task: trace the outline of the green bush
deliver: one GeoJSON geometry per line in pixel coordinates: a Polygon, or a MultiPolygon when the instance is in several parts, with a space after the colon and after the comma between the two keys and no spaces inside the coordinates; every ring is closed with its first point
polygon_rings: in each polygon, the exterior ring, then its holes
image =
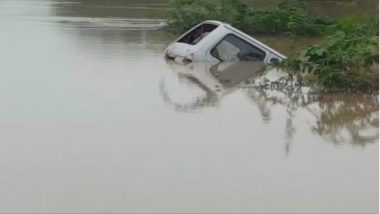
{"type": "Polygon", "coordinates": [[[378,49],[379,42],[378,26],[379,22],[378,17],[368,18],[357,18],[351,17],[340,20],[337,24],[329,29],[329,34],[324,43],[311,47],[284,61],[283,65],[289,72],[298,76],[305,76],[314,83],[318,83],[324,88],[328,90],[358,90],[363,91],[374,90],[378,90],[379,76],[379,71],[373,67],[378,63],[379,56],[378,49]]]}
{"type": "Polygon", "coordinates": [[[210,1],[202,0],[173,0],[169,2],[173,8],[169,14],[168,20],[169,28],[172,32],[177,33],[182,33],[186,31],[195,25],[202,21],[207,17],[210,19],[216,19],[219,15],[217,11],[213,8],[215,7],[214,2],[210,1]]]}
{"type": "Polygon", "coordinates": [[[327,28],[329,26],[333,24],[333,22],[326,20],[322,18],[309,15],[307,12],[300,10],[296,8],[290,9],[280,9],[274,10],[258,11],[252,14],[248,19],[246,27],[246,32],[253,34],[286,34],[290,35],[311,36],[318,36],[323,35],[327,28]]]}
{"type": "Polygon", "coordinates": [[[314,36],[323,34],[327,27],[333,24],[333,22],[310,14],[299,0],[284,0],[279,4],[277,9],[269,10],[253,10],[253,6],[249,5],[245,0],[172,0],[171,3],[173,9],[169,14],[169,29],[176,33],[181,33],[187,30],[193,26],[205,20],[213,19],[227,22],[244,31],[251,34],[278,34],[305,35],[314,36]]]}
{"type": "Polygon", "coordinates": [[[282,0],[276,9],[258,10],[253,10],[252,5],[243,0],[171,0],[173,9],[169,17],[169,29],[176,33],[182,33],[200,22],[210,19],[214,19],[227,22],[250,34],[259,34],[313,36],[326,36],[323,43],[306,49],[284,61],[281,66],[291,74],[297,77],[301,80],[320,85],[326,90],[358,90],[363,91],[378,90],[379,84],[379,71],[373,66],[378,65],[379,17],[363,18],[352,17],[335,21],[331,21],[311,14],[300,0],[282,0]]]}

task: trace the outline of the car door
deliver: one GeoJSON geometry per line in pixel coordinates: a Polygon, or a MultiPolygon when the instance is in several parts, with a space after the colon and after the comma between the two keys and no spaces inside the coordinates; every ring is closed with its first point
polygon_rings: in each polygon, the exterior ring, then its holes
{"type": "Polygon", "coordinates": [[[254,45],[242,38],[234,34],[229,33],[218,43],[210,50],[210,55],[216,59],[222,62],[250,61],[257,62],[264,62],[266,58],[267,54],[265,51],[254,45]]]}

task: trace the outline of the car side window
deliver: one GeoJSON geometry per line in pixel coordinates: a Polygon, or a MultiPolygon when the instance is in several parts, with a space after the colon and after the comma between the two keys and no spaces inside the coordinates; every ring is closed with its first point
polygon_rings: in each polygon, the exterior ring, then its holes
{"type": "Polygon", "coordinates": [[[229,34],[211,50],[211,55],[223,62],[234,61],[264,61],[266,54],[265,52],[251,44],[236,36],[232,34],[229,34]]]}

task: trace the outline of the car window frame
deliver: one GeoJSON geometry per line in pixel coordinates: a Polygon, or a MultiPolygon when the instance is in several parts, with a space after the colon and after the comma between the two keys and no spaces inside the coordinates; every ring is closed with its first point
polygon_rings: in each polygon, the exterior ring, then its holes
{"type": "Polygon", "coordinates": [[[265,61],[268,56],[268,55],[267,51],[263,50],[263,49],[258,47],[245,39],[240,36],[237,35],[233,33],[227,33],[226,35],[221,38],[219,42],[215,44],[212,48],[209,49],[209,55],[221,62],[226,62],[217,57],[212,54],[212,51],[224,41],[227,37],[232,35],[245,42],[251,46],[255,48],[263,53],[264,53],[264,57],[262,61],[265,62],[265,61]]]}
{"type": "MultiPolygon", "coordinates": [[[[197,45],[197,44],[203,40],[206,36],[205,36],[195,43],[183,42],[180,41],[182,40],[188,36],[196,30],[201,27],[204,26],[208,25],[213,27],[213,29],[207,34],[210,34],[217,29],[220,25],[217,25],[213,23],[202,23],[195,26],[179,37],[175,42],[180,43],[187,44],[193,46],[197,45]]],[[[199,35],[199,37],[201,36],[203,35],[199,35]]]]}

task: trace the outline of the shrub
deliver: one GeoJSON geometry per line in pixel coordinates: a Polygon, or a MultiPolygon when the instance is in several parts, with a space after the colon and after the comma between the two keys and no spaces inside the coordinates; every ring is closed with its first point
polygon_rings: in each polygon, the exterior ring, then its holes
{"type": "Polygon", "coordinates": [[[290,73],[299,75],[300,74],[304,75],[306,73],[307,79],[311,79],[328,90],[358,90],[363,91],[374,90],[378,90],[379,73],[377,69],[373,68],[373,65],[378,64],[378,43],[379,39],[378,30],[378,17],[368,18],[356,18],[352,17],[341,20],[334,26],[329,29],[329,34],[324,43],[308,48],[296,55],[284,61],[283,65],[290,73]]]}
{"type": "Polygon", "coordinates": [[[210,19],[214,19],[227,22],[248,33],[255,34],[278,34],[305,35],[314,36],[323,34],[326,28],[334,23],[324,18],[312,15],[307,11],[299,0],[284,0],[279,4],[277,9],[269,10],[261,10],[257,11],[244,0],[172,0],[171,3],[173,9],[169,14],[169,28],[172,32],[181,33],[187,30],[199,22],[210,19]]]}
{"type": "Polygon", "coordinates": [[[248,19],[249,19],[246,31],[252,34],[285,34],[289,35],[312,36],[318,36],[323,35],[329,25],[330,26],[334,22],[326,20],[322,18],[310,15],[304,11],[300,10],[296,8],[290,9],[282,9],[272,10],[258,11],[252,14],[248,19]]]}
{"type": "Polygon", "coordinates": [[[175,33],[183,33],[189,29],[193,26],[206,19],[217,19],[219,15],[218,12],[214,8],[215,6],[213,1],[199,0],[172,0],[170,2],[173,8],[169,14],[168,22],[169,26],[169,30],[175,33]]]}

